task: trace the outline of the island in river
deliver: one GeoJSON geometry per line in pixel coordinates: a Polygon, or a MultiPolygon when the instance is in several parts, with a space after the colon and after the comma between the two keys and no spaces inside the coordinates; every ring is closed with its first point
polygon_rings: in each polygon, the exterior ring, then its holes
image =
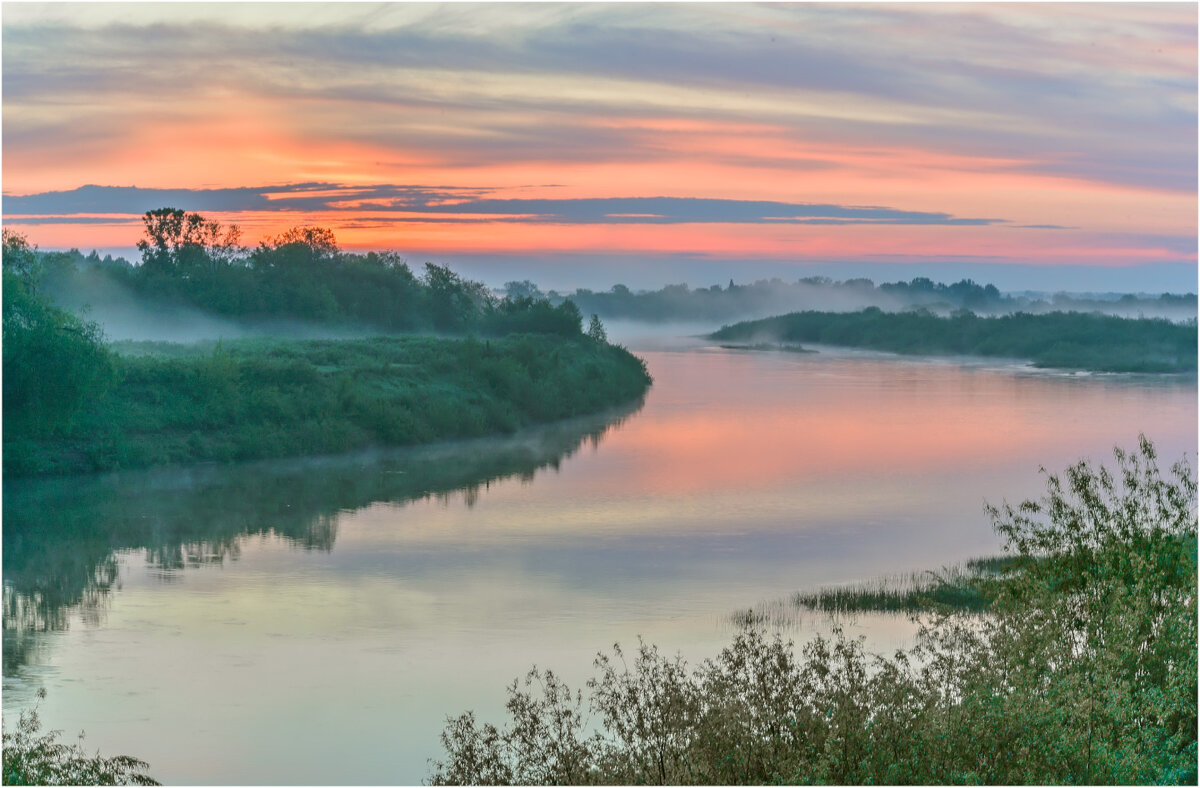
{"type": "MultiPolygon", "coordinates": [[[[609,343],[597,317],[585,332],[576,305],[522,297],[497,299],[483,286],[430,263],[419,279],[395,256],[342,254],[327,231],[304,228],[263,245],[247,258],[232,258],[216,249],[176,242],[146,247],[142,266],[78,267],[71,256],[40,253],[19,236],[5,232],[3,247],[4,475],[61,474],[194,463],[327,454],[378,446],[399,446],[497,434],[629,403],[644,394],[651,380],[641,359],[609,343]],[[97,283],[109,294],[100,311],[111,318],[116,307],[148,316],[149,338],[160,340],[173,315],[201,311],[240,334],[286,318],[287,326],[359,338],[288,340],[267,336],[204,343],[106,342],[101,326],[72,313],[70,304],[97,283]]],[[[187,219],[179,210],[165,209],[145,215],[148,237],[158,238],[167,219],[187,219]]]]}
{"type": "Polygon", "coordinates": [[[889,313],[873,307],[857,312],[826,312],[808,311],[727,325],[708,336],[722,342],[806,342],[886,351],[911,355],[968,355],[1030,359],[1035,367],[1091,370],[1101,372],[1195,372],[1197,368],[1197,326],[1195,320],[1178,323],[1163,319],[1125,318],[1093,313],[1063,312],[1036,315],[1023,313],[984,318],[964,309],[944,318],[923,310],[889,313]]]}

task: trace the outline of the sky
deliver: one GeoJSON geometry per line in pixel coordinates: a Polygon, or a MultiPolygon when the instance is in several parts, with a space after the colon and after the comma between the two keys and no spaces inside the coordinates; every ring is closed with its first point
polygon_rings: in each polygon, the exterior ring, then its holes
{"type": "Polygon", "coordinates": [[[3,221],[41,247],[134,252],[144,211],[171,205],[239,226],[251,246],[298,224],[330,227],[344,249],[397,251],[411,262],[441,261],[492,283],[528,276],[548,286],[747,281],[763,276],[872,276],[879,282],[925,275],[949,282],[966,275],[1009,289],[1195,291],[1197,274],[1197,4],[747,4],[743,3],[141,4],[5,3],[2,14],[3,221]]]}

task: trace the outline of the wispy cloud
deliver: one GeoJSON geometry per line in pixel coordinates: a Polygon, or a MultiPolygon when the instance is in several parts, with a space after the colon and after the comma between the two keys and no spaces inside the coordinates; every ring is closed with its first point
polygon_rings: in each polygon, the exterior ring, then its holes
{"type": "Polygon", "coordinates": [[[1003,223],[1000,219],[954,217],[947,213],[901,210],[887,207],[718,199],[659,197],[547,199],[488,199],[475,196],[486,190],[398,185],[355,186],[327,183],[303,183],[269,187],[212,189],[156,189],[87,185],[74,190],[5,197],[4,214],[30,224],[61,221],[71,215],[102,214],[136,215],[165,206],[226,213],[245,212],[318,212],[351,216],[368,209],[378,217],[404,221],[456,220],[484,217],[494,221],[566,224],[671,224],[694,223],[851,225],[862,224],[973,226],[1003,223]],[[411,214],[406,217],[386,217],[391,213],[411,214]]]}
{"type": "MultiPolygon", "coordinates": [[[[58,124],[65,99],[72,99],[71,115],[102,115],[116,105],[135,123],[139,114],[198,111],[215,95],[232,92],[274,102],[298,102],[288,120],[327,134],[490,159],[541,155],[580,156],[585,152],[663,153],[618,130],[589,127],[594,114],[728,118],[753,114],[818,139],[863,143],[885,137],[972,153],[995,152],[1024,160],[1024,169],[1118,183],[1195,190],[1195,9],[1181,9],[1174,21],[1126,15],[1119,26],[1075,14],[1069,20],[1086,34],[1061,29],[1067,10],[981,6],[938,8],[814,6],[550,6],[541,13],[527,11],[523,27],[502,22],[509,9],[476,6],[417,17],[347,13],[340,23],[296,29],[265,9],[232,22],[175,22],[171,15],[118,4],[95,27],[34,20],[4,24],[5,106],[34,110],[6,112],[6,132],[25,143],[28,131],[58,124]],[[429,111],[452,115],[441,127],[427,122],[429,111]],[[509,122],[514,113],[540,122],[509,122]],[[416,113],[406,122],[395,113],[416,113]]],[[[75,123],[76,134],[91,135],[88,123],[75,123]]]]}
{"type": "Polygon", "coordinates": [[[41,244],[81,243],[66,233],[70,217],[127,216],[172,203],[272,232],[271,219],[323,221],[346,228],[356,243],[389,246],[416,238],[442,249],[504,243],[505,248],[651,250],[660,253],[753,245],[775,256],[897,254],[993,254],[1030,261],[1106,259],[1136,263],[1187,248],[1152,241],[1196,236],[1197,8],[1188,4],[560,4],[7,4],[2,33],[5,219],[45,228],[41,244]],[[673,226],[706,224],[705,235],[673,226]],[[717,239],[718,225],[741,228],[717,239]]]}

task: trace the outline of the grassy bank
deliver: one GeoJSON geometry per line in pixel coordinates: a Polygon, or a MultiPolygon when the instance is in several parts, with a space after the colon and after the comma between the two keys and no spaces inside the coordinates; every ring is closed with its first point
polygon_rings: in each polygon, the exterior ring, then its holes
{"type": "Polygon", "coordinates": [[[725,326],[709,337],[724,342],[807,342],[921,355],[967,355],[1030,359],[1035,366],[1110,372],[1195,372],[1197,359],[1197,327],[1195,322],[1181,324],[1159,319],[1132,319],[1072,312],[1034,315],[1022,313],[984,318],[963,310],[949,317],[939,317],[924,311],[891,313],[871,308],[854,313],[801,312],[725,326]]]}
{"type": "Polygon", "coordinates": [[[999,586],[1021,566],[1021,558],[1008,556],[972,559],[961,566],[948,567],[940,571],[924,571],[901,577],[892,577],[846,586],[823,588],[813,592],[798,592],[791,597],[792,604],[797,607],[833,613],[847,613],[863,611],[907,613],[945,609],[978,612],[986,610],[995,599],[999,586]]]}
{"type": "Polygon", "coordinates": [[[940,569],[885,576],[868,581],[796,592],[790,596],[738,611],[731,615],[731,622],[741,626],[787,626],[797,624],[805,611],[836,615],[872,612],[903,614],[950,611],[979,613],[987,611],[996,598],[1003,583],[1010,582],[1023,563],[1022,558],[1011,556],[971,559],[961,564],[940,569]]]}
{"type": "Polygon", "coordinates": [[[296,341],[245,340],[210,344],[122,343],[111,347],[117,383],[84,405],[68,425],[47,432],[14,419],[5,424],[4,472],[13,475],[60,474],[112,469],[332,453],[373,446],[396,446],[511,432],[524,426],[592,412],[635,399],[651,382],[642,362],[626,350],[584,337],[572,338],[542,334],[486,340],[418,337],[296,341]]]}

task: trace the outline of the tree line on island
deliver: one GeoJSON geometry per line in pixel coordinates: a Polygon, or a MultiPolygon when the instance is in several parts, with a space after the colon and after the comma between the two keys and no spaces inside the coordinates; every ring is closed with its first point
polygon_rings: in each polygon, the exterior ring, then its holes
{"type": "Polygon", "coordinates": [[[643,362],[623,349],[609,344],[603,325],[594,315],[586,332],[575,304],[528,297],[498,298],[485,287],[431,262],[419,278],[394,254],[341,252],[330,230],[298,227],[248,250],[238,246],[238,230],[174,208],[147,212],[139,266],[110,258],[78,264],[78,253],[40,253],[20,236],[5,231],[3,242],[4,471],[8,475],[59,473],[336,452],[376,445],[398,445],[510,432],[522,426],[596,411],[638,398],[651,382],[643,362]],[[192,308],[247,324],[281,318],[307,325],[371,327],[363,339],[301,341],[265,338],[201,345],[106,344],[100,327],[57,305],[68,292],[83,298],[97,280],[113,283],[155,307],[157,320],[169,325],[175,309],[192,308]]]}
{"type": "Polygon", "coordinates": [[[1162,319],[1130,319],[1092,313],[1059,312],[1037,315],[1022,313],[984,318],[964,309],[943,317],[922,310],[891,313],[872,307],[859,312],[845,313],[808,311],[734,324],[712,333],[710,337],[723,342],[776,343],[806,342],[886,351],[904,354],[961,355],[1030,359],[1035,366],[1114,372],[1195,372],[1197,368],[1197,321],[1177,323],[1162,319]]]}

